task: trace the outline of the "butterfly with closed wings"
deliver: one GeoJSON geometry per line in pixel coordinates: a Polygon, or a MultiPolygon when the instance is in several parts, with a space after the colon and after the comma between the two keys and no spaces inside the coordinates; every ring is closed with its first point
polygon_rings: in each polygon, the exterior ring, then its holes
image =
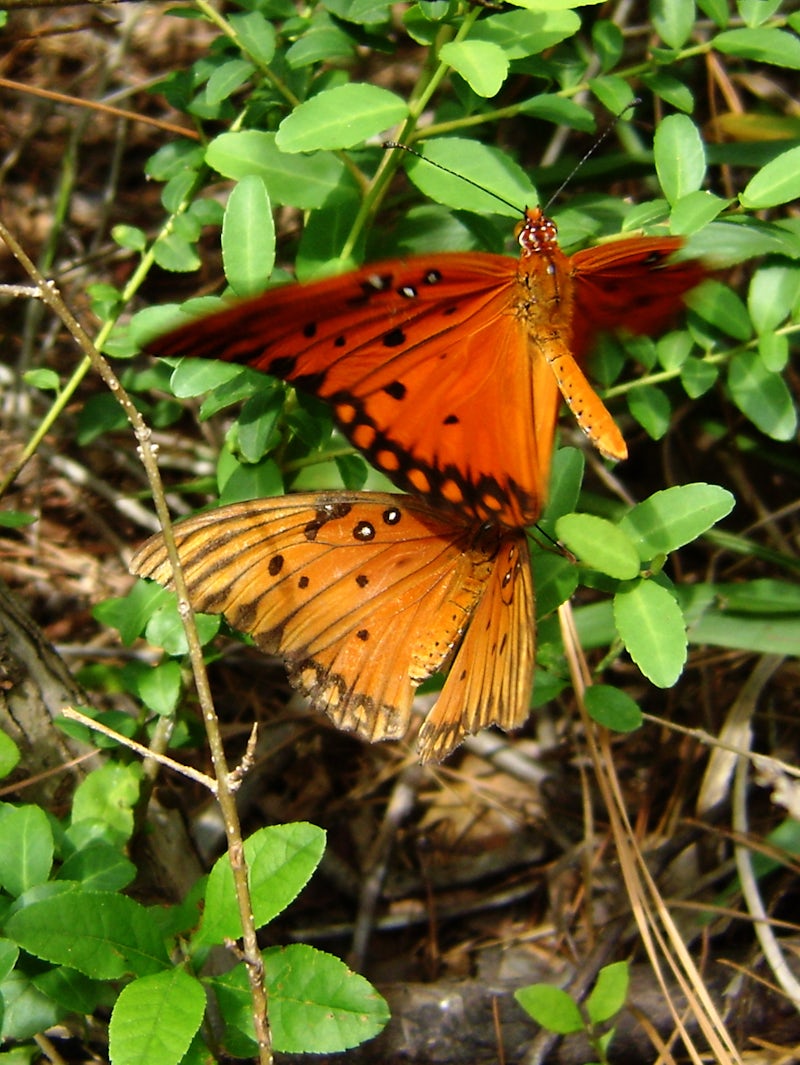
{"type": "MultiPolygon", "coordinates": [[[[370,492],[303,493],[224,506],[177,523],[174,532],[192,606],[196,611],[222,614],[233,627],[251,635],[259,649],[283,657],[291,683],[340,727],[371,741],[404,736],[408,728],[415,689],[428,676],[449,669],[445,685],[418,733],[421,760],[442,760],[469,734],[493,723],[507,730],[520,726],[528,716],[534,657],[533,587],[525,532],[457,517],[412,497],[370,492]]],[[[132,559],[131,572],[172,588],[172,572],[162,535],[147,540],[132,559]]]]}
{"type": "Polygon", "coordinates": [[[517,227],[520,259],[479,252],[430,254],[380,262],[310,284],[281,286],[180,327],[148,345],[154,355],[208,357],[242,363],[283,379],[328,401],[344,435],[399,487],[482,522],[489,519],[515,529],[537,521],[546,495],[560,395],[597,448],[615,460],[628,454],[620,432],[581,369],[597,333],[621,328],[646,335],[663,329],[705,272],[698,260],[672,261],[684,242],[676,236],[624,238],[568,256],[559,248],[555,224],[538,209],[529,209],[517,227]]]}

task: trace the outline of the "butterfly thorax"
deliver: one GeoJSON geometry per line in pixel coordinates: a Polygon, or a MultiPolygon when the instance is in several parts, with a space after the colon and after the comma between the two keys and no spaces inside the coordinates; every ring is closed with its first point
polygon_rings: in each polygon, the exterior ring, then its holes
{"type": "Polygon", "coordinates": [[[526,210],[525,220],[518,224],[516,233],[521,252],[517,267],[514,311],[525,327],[532,339],[539,341],[554,337],[569,338],[574,302],[574,286],[569,259],[559,247],[555,222],[543,215],[540,208],[526,210]]]}

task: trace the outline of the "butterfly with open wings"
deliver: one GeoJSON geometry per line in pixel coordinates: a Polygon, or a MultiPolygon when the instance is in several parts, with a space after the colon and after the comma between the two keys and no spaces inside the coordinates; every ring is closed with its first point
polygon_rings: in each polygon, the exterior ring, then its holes
{"type": "Polygon", "coordinates": [[[463,514],[517,528],[537,521],[546,495],[560,396],[564,398],[581,427],[604,454],[618,460],[628,453],[620,432],[581,369],[597,333],[622,328],[634,333],[655,333],[666,326],[686,295],[705,275],[697,260],[672,261],[684,241],[672,236],[625,238],[567,256],[559,247],[555,224],[538,209],[529,209],[517,227],[520,259],[479,252],[430,254],[385,261],[310,284],[283,286],[186,324],[148,346],[155,355],[207,357],[242,363],[283,379],[328,401],[344,435],[399,487],[463,514]]]}

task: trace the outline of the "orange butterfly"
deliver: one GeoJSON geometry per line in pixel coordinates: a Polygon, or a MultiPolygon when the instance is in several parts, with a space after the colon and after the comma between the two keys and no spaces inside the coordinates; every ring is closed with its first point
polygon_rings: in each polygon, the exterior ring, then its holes
{"type": "MultiPolygon", "coordinates": [[[[408,729],[414,691],[424,679],[449,667],[448,679],[418,733],[421,760],[444,759],[467,735],[493,723],[512,730],[528,717],[534,658],[533,588],[526,534],[452,516],[412,497],[365,492],[299,494],[230,505],[179,522],[174,531],[194,610],[222,614],[232,626],[252,635],[260,650],[283,656],[292,685],[307,695],[316,708],[326,711],[336,725],[372,741],[403,736],[408,729]]],[[[162,536],[150,538],[134,556],[130,572],[172,587],[172,574],[162,536]]]]}
{"type": "Polygon", "coordinates": [[[619,460],[628,454],[621,434],[579,367],[598,332],[623,327],[634,333],[654,333],[663,328],[704,273],[699,261],[669,262],[683,242],[679,237],[629,238],[566,256],[558,246],[555,224],[534,208],[516,228],[521,259],[482,253],[441,253],[390,260],[310,284],[281,287],[181,327],[149,345],[152,353],[164,356],[203,356],[244,363],[286,380],[330,402],[342,433],[399,487],[478,518],[517,528],[537,521],[546,495],[560,391],[582,428],[605,455],[619,460]]]}

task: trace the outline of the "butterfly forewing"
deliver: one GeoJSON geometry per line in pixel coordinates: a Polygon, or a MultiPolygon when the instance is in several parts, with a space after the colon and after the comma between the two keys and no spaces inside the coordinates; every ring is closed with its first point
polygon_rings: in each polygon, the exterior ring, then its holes
{"type": "MultiPolygon", "coordinates": [[[[376,493],[316,493],[230,505],[181,522],[174,531],[193,609],[223,614],[233,626],[251,634],[260,649],[283,656],[292,683],[340,726],[371,740],[402,737],[408,727],[414,690],[422,680],[446,666],[456,653],[461,668],[472,668],[467,658],[473,656],[486,677],[486,655],[508,635],[493,628],[529,621],[514,605],[492,618],[484,635],[472,629],[477,610],[486,615],[485,600],[494,599],[503,532],[494,528],[458,521],[413,498],[376,493]],[[465,652],[465,632],[472,650],[465,652]]],[[[469,732],[492,720],[518,721],[528,696],[520,697],[514,714],[487,716],[472,689],[465,689],[469,701],[463,710],[470,728],[449,724],[448,732],[426,756],[443,757],[469,732]]],[[[131,571],[171,587],[172,578],[163,539],[159,535],[144,543],[132,561],[131,571]]],[[[529,678],[533,660],[532,633],[515,637],[530,656],[519,668],[519,678],[529,678]]],[[[441,697],[451,706],[447,680],[441,697]]],[[[505,690],[498,690],[497,699],[506,704],[505,690]]],[[[505,682],[499,671],[495,681],[501,688],[505,682]]],[[[481,698],[489,693],[484,680],[481,698]]]]}
{"type": "Polygon", "coordinates": [[[308,285],[286,286],[187,325],[151,344],[153,354],[207,356],[245,363],[288,381],[329,401],[344,435],[398,486],[481,521],[490,520],[515,528],[537,521],[545,499],[560,391],[594,443],[609,456],[621,459],[627,450],[610,415],[580,369],[598,330],[626,328],[633,332],[657,332],[679,308],[683,294],[700,280],[703,270],[697,262],[671,263],[668,258],[680,245],[680,238],[630,238],[567,257],[558,246],[555,225],[533,208],[518,227],[521,259],[477,253],[446,253],[386,261],[308,285]]]}

